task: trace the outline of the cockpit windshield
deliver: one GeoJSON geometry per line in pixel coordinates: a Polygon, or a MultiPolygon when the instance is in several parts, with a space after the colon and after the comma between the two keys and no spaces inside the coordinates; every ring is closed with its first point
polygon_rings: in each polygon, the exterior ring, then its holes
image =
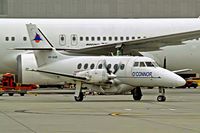
{"type": "Polygon", "coordinates": [[[150,62],[134,62],[134,65],[132,66],[137,67],[158,67],[158,66],[156,62],[152,62],[148,61],[150,62]]]}
{"type": "Polygon", "coordinates": [[[155,67],[159,67],[159,66],[156,62],[152,62],[154,66],[155,67]]]}
{"type": "Polygon", "coordinates": [[[146,66],[144,62],[140,62],[140,67],[145,67],[146,66]]]}
{"type": "Polygon", "coordinates": [[[151,62],[145,62],[147,67],[154,67],[154,64],[151,62]]]}

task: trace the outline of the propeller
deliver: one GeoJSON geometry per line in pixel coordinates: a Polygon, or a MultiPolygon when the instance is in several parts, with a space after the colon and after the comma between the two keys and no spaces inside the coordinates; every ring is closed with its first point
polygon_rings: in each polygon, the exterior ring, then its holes
{"type": "Polygon", "coordinates": [[[103,65],[109,75],[110,78],[112,79],[116,78],[116,75],[115,75],[118,70],[119,70],[120,64],[118,65],[117,63],[114,67],[114,72],[113,72],[110,70],[111,66],[109,63],[108,66],[105,60],[104,61],[103,65]]]}
{"type": "Polygon", "coordinates": [[[103,65],[109,75],[113,72],[110,70],[108,64],[107,66],[105,59],[103,65]]]}

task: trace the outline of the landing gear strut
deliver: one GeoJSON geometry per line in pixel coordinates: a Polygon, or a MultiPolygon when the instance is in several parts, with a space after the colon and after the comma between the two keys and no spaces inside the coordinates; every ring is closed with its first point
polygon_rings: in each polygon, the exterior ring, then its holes
{"type": "Polygon", "coordinates": [[[159,93],[160,93],[158,97],[157,98],[158,103],[159,102],[163,102],[166,101],[165,93],[165,89],[163,88],[159,88],[159,93]]]}
{"type": "Polygon", "coordinates": [[[83,101],[84,95],[82,91],[82,83],[81,82],[77,82],[76,84],[76,88],[74,97],[75,101],[79,102],[83,101]]]}
{"type": "Polygon", "coordinates": [[[140,87],[137,87],[135,88],[131,91],[133,96],[133,99],[138,101],[141,100],[142,96],[142,92],[140,87]]]}
{"type": "Polygon", "coordinates": [[[74,96],[75,100],[78,102],[84,101],[83,100],[84,96],[83,92],[80,92],[79,96],[74,96]]]}

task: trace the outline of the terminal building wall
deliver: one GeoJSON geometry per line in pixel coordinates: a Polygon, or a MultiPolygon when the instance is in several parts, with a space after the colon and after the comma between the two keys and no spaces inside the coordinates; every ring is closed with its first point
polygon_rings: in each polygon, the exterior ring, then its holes
{"type": "Polygon", "coordinates": [[[19,17],[26,18],[141,18],[174,17],[196,17],[200,16],[200,0],[0,0],[0,17],[13,18],[19,17]]]}

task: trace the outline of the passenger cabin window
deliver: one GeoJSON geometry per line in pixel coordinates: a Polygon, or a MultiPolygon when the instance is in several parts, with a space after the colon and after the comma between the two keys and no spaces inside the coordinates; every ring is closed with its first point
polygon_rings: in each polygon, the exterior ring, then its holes
{"type": "Polygon", "coordinates": [[[108,64],[107,67],[107,69],[110,69],[111,68],[111,64],[108,64]]]}
{"type": "Polygon", "coordinates": [[[122,65],[121,63],[120,68],[122,71],[125,67],[125,65],[123,64],[122,65]]]}
{"type": "Polygon", "coordinates": [[[15,41],[15,37],[11,37],[11,40],[14,41],[15,41]]]}
{"type": "Polygon", "coordinates": [[[65,37],[64,39],[64,36],[62,36],[60,37],[61,41],[64,41],[65,37]]]}
{"type": "Polygon", "coordinates": [[[9,41],[9,37],[5,37],[5,40],[8,41],[9,41]]]}
{"type": "Polygon", "coordinates": [[[94,69],[95,65],[93,64],[91,64],[90,67],[90,69],[94,69]]]}
{"type": "Polygon", "coordinates": [[[102,69],[103,65],[101,64],[99,64],[98,69],[102,69]]]}
{"type": "MultiPolygon", "coordinates": [[[[72,38],[73,41],[76,41],[76,37],[74,35],[72,38]]],[[[64,38],[63,37],[63,39],[64,39],[64,38]]]]}
{"type": "Polygon", "coordinates": [[[140,66],[139,65],[139,62],[135,62],[133,66],[136,67],[140,66]]]}
{"type": "Polygon", "coordinates": [[[118,37],[116,35],[115,37],[115,41],[118,41],[118,37]]]}
{"type": "Polygon", "coordinates": [[[145,63],[144,62],[140,62],[140,67],[145,67],[145,63]]]}
{"type": "Polygon", "coordinates": [[[99,37],[97,37],[97,40],[100,41],[102,39],[99,37]]]}
{"type": "Polygon", "coordinates": [[[126,37],[126,40],[129,40],[129,37],[126,37]]]}
{"type": "Polygon", "coordinates": [[[80,37],[80,41],[83,41],[83,37],[80,37]]]}
{"type": "Polygon", "coordinates": [[[151,62],[145,62],[146,66],[149,67],[154,67],[153,63],[151,62]]]}
{"type": "Polygon", "coordinates": [[[103,37],[103,41],[106,41],[106,37],[103,37]]]}
{"type": "Polygon", "coordinates": [[[89,37],[86,37],[86,41],[89,41],[89,37]]]}
{"type": "Polygon", "coordinates": [[[136,38],[133,36],[132,39],[133,40],[136,38]]]}
{"type": "Polygon", "coordinates": [[[95,41],[95,37],[91,37],[91,40],[94,41],[95,41]]]}
{"type": "Polygon", "coordinates": [[[27,37],[23,37],[23,41],[27,41],[27,37]]]}
{"type": "Polygon", "coordinates": [[[115,64],[114,66],[114,70],[117,70],[119,68],[118,64],[115,64]]]}
{"type": "Polygon", "coordinates": [[[82,65],[80,62],[77,67],[77,69],[81,69],[82,65]]]}
{"type": "Polygon", "coordinates": [[[125,39],[122,37],[120,37],[120,40],[123,41],[125,39]]]}
{"type": "Polygon", "coordinates": [[[87,69],[88,68],[88,64],[85,64],[84,67],[84,69],[87,69]]]}
{"type": "Polygon", "coordinates": [[[109,41],[112,41],[112,37],[109,37],[109,41]]]}

